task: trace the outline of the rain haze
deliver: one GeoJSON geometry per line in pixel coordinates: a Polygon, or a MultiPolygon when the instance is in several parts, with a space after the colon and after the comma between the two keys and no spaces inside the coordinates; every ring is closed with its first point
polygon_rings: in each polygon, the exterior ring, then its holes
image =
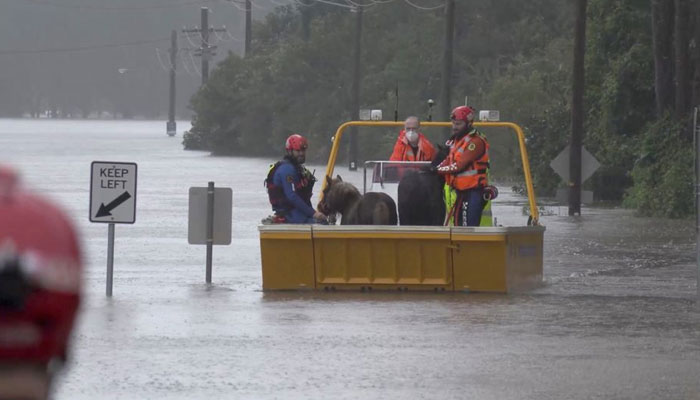
{"type": "MultiPolygon", "coordinates": [[[[336,126],[353,118],[352,59],[335,60],[342,54],[353,55],[348,36],[333,36],[356,25],[359,6],[366,24],[360,107],[383,109],[384,121],[413,114],[439,121],[443,105],[427,108],[426,99],[439,99],[445,9],[455,1],[253,0],[252,55],[244,57],[245,1],[5,0],[0,7],[0,163],[16,169],[24,186],[53,200],[67,212],[79,230],[84,260],[83,298],[68,363],[56,378],[53,399],[358,399],[700,399],[700,317],[697,286],[696,231],[691,214],[641,216],[645,203],[626,204],[645,163],[656,163],[635,153],[609,169],[614,153],[601,144],[592,123],[587,148],[604,166],[583,188],[595,192],[596,203],[582,205],[579,215],[569,216],[567,203],[554,201],[556,189],[566,186],[547,165],[569,143],[571,104],[553,91],[561,71],[562,93],[570,97],[574,7],[544,0],[517,17],[526,22],[530,11],[551,22],[530,42],[539,58],[569,60],[559,65],[517,63],[533,54],[513,50],[506,42],[524,39],[511,30],[493,34],[493,46],[503,46],[502,56],[489,58],[489,49],[470,42],[470,54],[455,52],[451,104],[464,104],[464,92],[490,109],[501,109],[501,120],[524,121],[538,199],[539,223],[544,226],[542,285],[524,293],[373,291],[263,291],[259,225],[272,212],[263,182],[272,163],[284,156],[283,141],[291,132],[309,134],[308,168],[322,179],[336,126]],[[105,296],[108,224],[90,222],[90,173],[93,160],[137,163],[136,223],[115,226],[113,294],[105,296]],[[188,244],[188,189],[213,183],[233,190],[232,243],[213,247],[212,284],[205,283],[205,246],[188,244]],[[218,46],[211,64],[211,81],[200,91],[202,66],[196,50],[202,38],[182,31],[200,26],[200,7],[209,7],[209,22],[218,46]],[[176,130],[167,135],[170,31],[175,29],[182,49],[177,59],[176,130]],[[416,53],[393,33],[394,26],[414,41],[416,53]],[[507,74],[516,69],[530,77],[527,82],[507,74]],[[290,25],[301,13],[310,24],[290,25]],[[535,98],[538,108],[517,99],[535,98]],[[434,49],[429,61],[419,50],[434,49]],[[291,33],[305,38],[285,43],[291,33]],[[426,37],[407,33],[422,28],[426,37]],[[544,75],[544,88],[533,89],[544,75]]],[[[486,131],[493,150],[493,180],[501,193],[492,205],[498,226],[526,226],[530,210],[522,182],[517,142],[498,130],[486,131]]],[[[398,129],[367,136],[363,127],[356,160],[387,159],[398,129]]],[[[352,143],[346,139],[334,173],[362,188],[363,169],[350,170],[352,143]]],[[[467,46],[467,35],[484,35],[459,24],[465,6],[481,2],[457,1],[456,47],[467,46]]],[[[506,11],[490,13],[484,5],[473,24],[512,18],[506,11]]],[[[620,154],[635,146],[622,146],[626,133],[617,135],[609,124],[620,154]]],[[[444,131],[425,129],[431,142],[444,143],[444,131]]],[[[600,70],[593,70],[587,90],[596,91],[600,70]]],[[[590,14],[605,8],[604,2],[589,0],[590,14]]],[[[691,171],[673,169],[691,186],[691,171]]],[[[589,36],[600,28],[589,16],[589,36]]],[[[314,189],[312,205],[319,201],[320,181],[314,189]]],[[[653,94],[654,76],[650,65],[648,81],[653,94]]],[[[682,209],[680,202],[667,201],[668,208],[682,209]]],[[[682,138],[683,147],[692,148],[692,139],[682,138]]]]}

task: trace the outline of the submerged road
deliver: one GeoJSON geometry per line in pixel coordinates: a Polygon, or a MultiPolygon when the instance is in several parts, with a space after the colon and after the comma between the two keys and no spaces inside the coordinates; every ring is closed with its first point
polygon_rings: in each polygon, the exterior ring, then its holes
{"type": "MultiPolygon", "coordinates": [[[[541,222],[546,226],[544,250],[544,287],[530,293],[517,295],[389,293],[262,293],[257,224],[270,212],[262,182],[272,159],[212,157],[202,152],[183,152],[180,132],[174,139],[165,135],[163,122],[66,121],[0,120],[0,160],[18,167],[26,184],[57,200],[73,216],[82,233],[86,263],[85,299],[68,370],[62,375],[54,397],[59,399],[286,399],[326,398],[427,399],[700,399],[700,317],[695,301],[695,234],[692,221],[635,218],[628,210],[584,208],[582,218],[564,217],[565,207],[545,206],[541,222]],[[139,165],[136,224],[116,226],[113,299],[105,298],[107,226],[88,221],[90,163],[97,160],[135,162],[139,165]],[[233,189],[233,244],[214,248],[213,286],[205,286],[205,247],[187,245],[188,187],[205,186],[209,180],[233,189]]],[[[502,225],[523,225],[526,219],[521,210],[526,202],[503,187],[493,210],[502,225]]],[[[336,173],[361,186],[362,175],[339,168],[336,173]]],[[[325,166],[316,165],[316,175],[322,175],[325,166]]]]}

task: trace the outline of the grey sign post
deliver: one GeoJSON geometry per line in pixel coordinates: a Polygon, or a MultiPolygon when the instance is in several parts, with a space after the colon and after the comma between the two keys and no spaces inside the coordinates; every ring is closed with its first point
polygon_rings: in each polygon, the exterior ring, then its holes
{"type": "Polygon", "coordinates": [[[188,244],[203,244],[207,245],[206,256],[206,283],[212,283],[212,261],[213,245],[229,245],[231,241],[232,211],[232,188],[214,188],[214,182],[209,182],[207,187],[190,187],[189,192],[188,231],[188,244]]]}
{"type": "Polygon", "coordinates": [[[132,162],[119,162],[93,161],[91,165],[91,177],[89,215],[89,221],[99,223],[108,223],[107,275],[106,282],[106,293],[107,297],[112,297],[115,224],[120,223],[133,224],[135,220],[137,179],[137,164],[132,162]]]}
{"type": "Polygon", "coordinates": [[[698,119],[700,111],[698,107],[694,107],[693,123],[693,127],[695,146],[695,185],[696,193],[695,197],[696,205],[696,245],[697,269],[696,280],[697,302],[698,307],[700,307],[700,127],[698,119]]]}

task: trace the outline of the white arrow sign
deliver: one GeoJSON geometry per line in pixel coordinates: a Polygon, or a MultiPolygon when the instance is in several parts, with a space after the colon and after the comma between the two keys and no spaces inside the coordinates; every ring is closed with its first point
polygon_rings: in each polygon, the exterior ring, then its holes
{"type": "Polygon", "coordinates": [[[137,164],[129,162],[106,162],[94,161],[91,165],[90,212],[90,222],[117,223],[135,223],[137,164]]]}

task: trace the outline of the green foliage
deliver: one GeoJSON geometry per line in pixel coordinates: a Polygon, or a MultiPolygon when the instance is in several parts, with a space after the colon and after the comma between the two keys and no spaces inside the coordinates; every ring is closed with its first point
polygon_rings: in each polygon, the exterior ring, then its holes
{"type": "MultiPolygon", "coordinates": [[[[560,179],[549,167],[549,163],[567,144],[570,121],[569,108],[570,94],[566,84],[570,81],[570,50],[565,42],[561,40],[550,41],[547,47],[529,57],[529,62],[518,60],[495,82],[485,102],[499,108],[504,115],[512,116],[512,120],[517,121],[525,130],[531,170],[535,187],[540,195],[553,195],[560,179]]],[[[509,164],[517,165],[517,176],[523,176],[519,152],[513,151],[509,164]]]]}
{"type": "Polygon", "coordinates": [[[646,1],[599,0],[591,2],[589,13],[588,44],[586,66],[587,85],[586,89],[587,119],[587,138],[584,145],[603,165],[590,181],[592,188],[600,200],[619,201],[632,182],[630,172],[639,153],[639,137],[645,126],[654,120],[653,60],[651,44],[650,10],[646,1]]]}
{"type": "MultiPolygon", "coordinates": [[[[302,39],[300,10],[292,6],[281,7],[253,26],[253,54],[244,59],[232,54],[215,68],[209,82],[190,101],[196,116],[184,142],[186,148],[209,149],[212,153],[280,156],[285,137],[294,132],[310,137],[309,161],[325,162],[337,126],[352,118],[351,97],[355,14],[345,9],[316,3],[305,10],[312,16],[309,40],[302,39]]],[[[642,213],[681,216],[688,212],[688,189],[680,181],[687,168],[687,146],[678,135],[658,135],[667,141],[662,144],[655,142],[658,131],[675,132],[676,121],[669,117],[657,122],[654,110],[654,78],[649,1],[645,0],[589,0],[587,26],[585,114],[585,147],[603,164],[585,185],[601,200],[620,202],[627,192],[625,204],[639,207],[642,213]],[[638,161],[645,152],[656,155],[652,165],[664,174],[652,174],[650,167],[638,161]],[[657,190],[675,194],[672,199],[658,200],[657,190]],[[681,157],[671,157],[676,149],[681,157]]],[[[573,3],[556,0],[462,0],[457,4],[454,51],[452,105],[461,104],[468,94],[469,104],[479,109],[500,109],[502,120],[514,121],[524,127],[534,185],[539,195],[553,195],[556,188],[565,185],[548,164],[569,143],[570,131],[573,30],[573,3]]],[[[400,121],[409,115],[428,117],[427,99],[440,98],[441,62],[444,30],[442,10],[423,12],[398,1],[365,8],[363,15],[363,35],[361,61],[361,108],[381,108],[386,119],[392,119],[397,102],[395,91],[399,88],[398,108],[400,121]]],[[[523,180],[520,153],[512,134],[485,130],[492,147],[493,175],[496,181],[523,180]]],[[[396,138],[396,129],[358,129],[360,159],[387,159],[396,138]]],[[[445,131],[426,129],[428,137],[439,144],[444,138],[445,131]]]]}
{"type": "Polygon", "coordinates": [[[661,216],[674,218],[685,217],[694,214],[694,184],[692,178],[694,174],[694,148],[682,139],[684,124],[675,121],[668,116],[652,124],[645,130],[642,137],[641,156],[637,161],[632,172],[632,176],[635,184],[628,192],[624,202],[626,206],[637,208],[641,215],[650,216],[661,216]]]}
{"type": "MultiPolygon", "coordinates": [[[[321,161],[327,156],[333,134],[339,124],[351,118],[350,101],[354,15],[338,7],[315,7],[310,41],[301,41],[298,9],[282,6],[254,27],[253,56],[243,59],[232,54],[214,70],[208,83],[191,99],[191,107],[196,113],[192,130],[186,134],[183,142],[186,148],[208,149],[217,154],[279,155],[285,137],[293,132],[308,135],[312,146],[309,156],[312,161],[321,161]]],[[[383,108],[386,119],[391,118],[396,107],[396,88],[399,87],[399,120],[409,115],[428,116],[427,98],[439,98],[441,48],[444,26],[441,12],[424,12],[400,3],[392,3],[367,9],[364,13],[361,96],[361,108],[383,108]]],[[[466,93],[475,101],[484,101],[491,83],[526,53],[539,53],[536,47],[559,34],[561,16],[566,14],[556,0],[538,0],[536,5],[526,7],[516,13],[504,12],[500,7],[475,1],[462,8],[464,23],[458,23],[458,35],[467,36],[466,40],[456,40],[454,104],[459,104],[466,93]],[[541,24],[548,18],[557,23],[541,24]]],[[[360,130],[360,154],[363,159],[385,159],[391,151],[396,135],[396,129],[374,130],[369,135],[360,130]]],[[[444,140],[440,131],[427,131],[428,137],[437,142],[444,140]]],[[[511,98],[510,93],[495,98],[493,108],[500,108],[496,102],[511,98]]],[[[504,154],[516,154],[511,147],[504,154]]]]}

